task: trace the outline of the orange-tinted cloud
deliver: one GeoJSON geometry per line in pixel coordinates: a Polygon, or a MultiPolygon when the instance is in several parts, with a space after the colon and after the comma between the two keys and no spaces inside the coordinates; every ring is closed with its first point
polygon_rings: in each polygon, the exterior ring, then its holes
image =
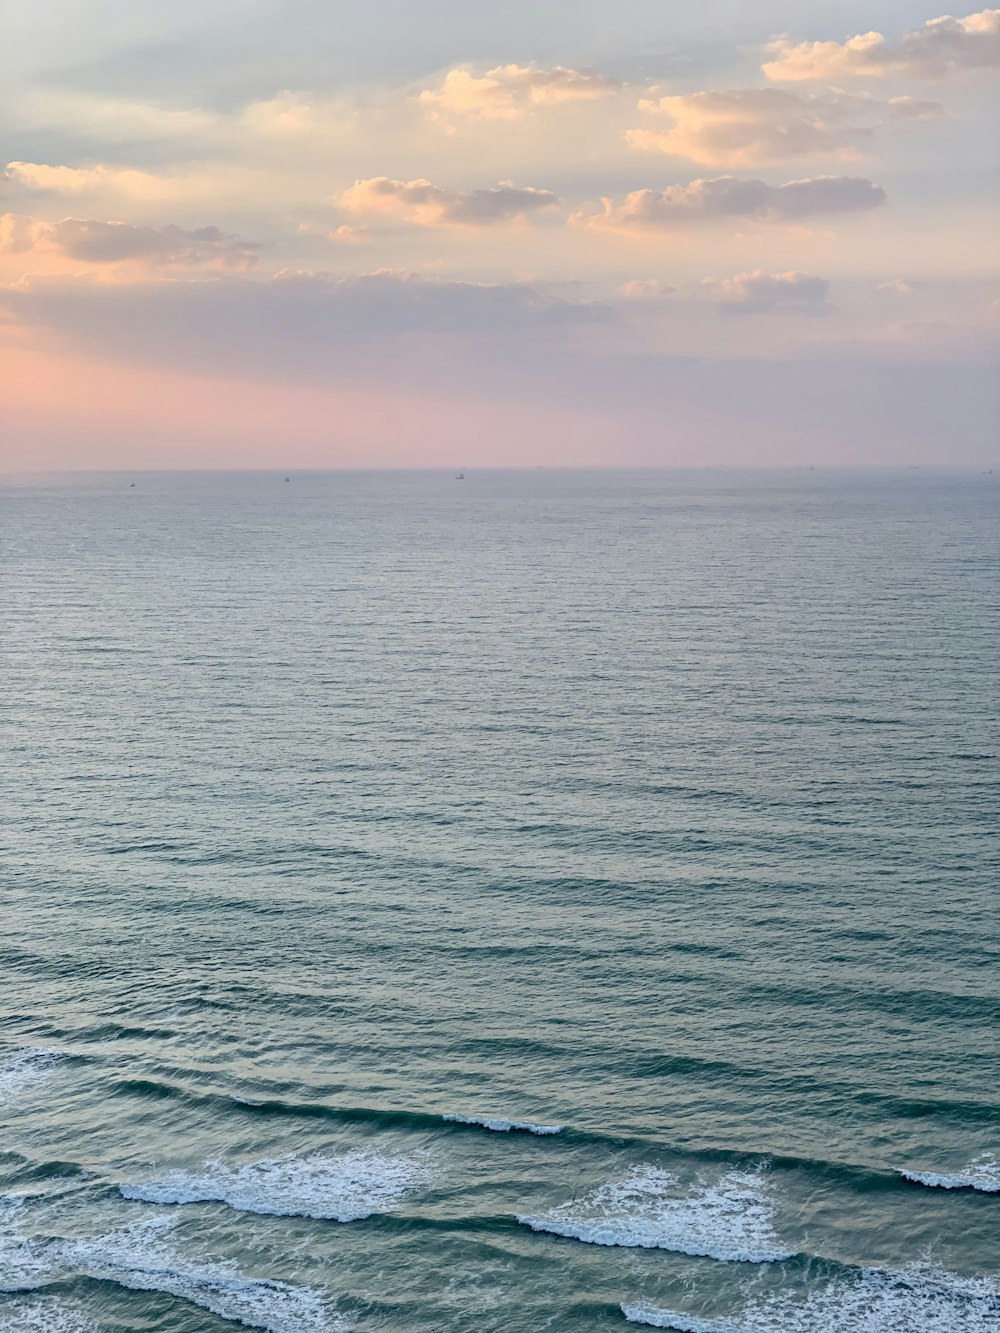
{"type": "Polygon", "coordinates": [[[515,120],[538,108],[598,100],[614,94],[622,87],[618,81],[594,73],[558,66],[546,68],[535,65],[508,64],[477,73],[467,66],[450,69],[435,88],[426,89],[418,95],[420,104],[437,117],[491,120],[515,120]]]}
{"type": "Polygon", "coordinates": [[[349,212],[363,214],[388,214],[426,227],[487,227],[518,220],[558,204],[559,198],[548,190],[529,187],[518,188],[507,182],[487,189],[478,189],[467,192],[439,187],[424,178],[405,182],[382,177],[357,181],[339,197],[339,204],[349,212]]]}
{"type": "Polygon", "coordinates": [[[626,132],[626,140],[632,148],[666,154],[718,166],[745,166],[784,161],[796,157],[822,155],[852,157],[878,131],[890,123],[938,117],[944,113],[938,104],[905,97],[882,102],[868,95],[833,91],[811,94],[772,88],[706,91],[642,101],[639,108],[649,114],[666,117],[673,123],[666,129],[635,128],[626,132]]]}
{"type": "Polygon", "coordinates": [[[865,177],[827,176],[791,181],[777,187],[760,180],[726,176],[713,179],[698,179],[685,186],[671,186],[664,190],[644,189],[630,192],[619,205],[611,198],[604,198],[602,212],[591,215],[577,213],[571,220],[579,224],[625,232],[638,230],[653,231],[742,219],[797,221],[812,217],[871,211],[886,203],[885,191],[865,177]]]}
{"type": "Polygon", "coordinates": [[[763,73],[773,81],[837,80],[851,77],[878,78],[897,73],[926,78],[938,78],[1000,66],[1000,9],[986,9],[959,19],[947,15],[927,21],[919,28],[905,31],[895,44],[877,31],[854,35],[843,42],[821,41],[795,43],[787,37],[777,38],[767,48],[773,58],[762,65],[763,73]]]}
{"type": "Polygon", "coordinates": [[[137,226],[122,222],[67,217],[52,223],[15,214],[5,214],[0,217],[0,251],[10,254],[49,254],[97,266],[137,263],[154,267],[198,267],[237,271],[249,270],[256,263],[259,246],[211,225],[188,230],[172,224],[163,227],[137,226]]]}

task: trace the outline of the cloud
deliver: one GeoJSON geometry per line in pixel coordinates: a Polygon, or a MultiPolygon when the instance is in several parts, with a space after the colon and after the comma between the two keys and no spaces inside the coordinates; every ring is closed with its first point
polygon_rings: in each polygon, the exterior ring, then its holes
{"type": "Polygon", "coordinates": [[[660,301],[676,295],[677,289],[673,286],[655,278],[630,280],[619,287],[618,293],[624,300],[644,302],[660,301]]]}
{"type": "Polygon", "coordinates": [[[71,218],[48,222],[7,213],[0,221],[0,250],[6,253],[47,253],[90,264],[105,265],[139,262],[154,266],[210,267],[228,270],[247,270],[256,263],[259,246],[211,225],[188,230],[172,224],[163,227],[135,226],[124,222],[71,218]]]}
{"type": "Polygon", "coordinates": [[[465,192],[438,187],[423,178],[405,182],[382,177],[358,181],[340,196],[339,204],[349,212],[365,214],[379,213],[395,215],[406,221],[429,227],[455,226],[484,227],[524,219],[530,214],[559,204],[559,198],[549,190],[516,187],[509,183],[502,183],[496,187],[465,192]]]}
{"type": "Polygon", "coordinates": [[[373,237],[371,232],[366,229],[352,227],[346,224],[342,224],[325,233],[327,239],[336,244],[342,244],[355,245],[372,243],[373,237]]]}
{"type": "Polygon", "coordinates": [[[889,279],[878,284],[876,288],[878,292],[894,295],[907,296],[912,294],[915,289],[915,284],[911,281],[901,278],[889,279]]]}
{"type": "Polygon", "coordinates": [[[594,101],[615,94],[623,86],[617,81],[597,74],[559,66],[546,68],[531,64],[523,66],[510,64],[479,73],[468,67],[459,67],[448,70],[437,87],[423,90],[418,97],[419,103],[435,117],[489,120],[518,120],[538,108],[576,102],[594,101]]]}
{"type": "Polygon", "coordinates": [[[620,205],[610,198],[602,199],[603,212],[592,215],[577,213],[570,219],[579,224],[622,231],[657,230],[708,223],[722,219],[797,220],[812,216],[871,211],[886,203],[885,191],[866,177],[826,176],[793,181],[774,187],[758,179],[741,180],[731,175],[712,179],[698,179],[685,186],[671,186],[664,190],[642,189],[628,193],[620,205]]]}
{"type": "Polygon", "coordinates": [[[762,65],[763,73],[772,81],[801,81],[839,79],[850,77],[883,77],[895,73],[934,79],[983,68],[1000,67],[1000,9],[987,9],[960,19],[944,16],[929,20],[919,28],[906,30],[894,45],[883,34],[874,31],[853,36],[843,42],[823,41],[795,43],[787,37],[776,38],[766,49],[774,58],[762,65]]]}
{"type": "Polygon", "coordinates": [[[856,158],[858,147],[891,121],[937,118],[944,111],[937,103],[902,97],[882,102],[866,94],[853,94],[835,90],[812,94],[772,88],[698,92],[639,102],[641,111],[669,117],[674,123],[668,130],[629,129],[625,139],[632,148],[663,153],[713,165],[732,166],[762,164],[805,155],[826,154],[856,158]]]}
{"type": "Polygon", "coordinates": [[[718,281],[706,279],[704,284],[708,294],[725,313],[739,314],[820,315],[831,313],[833,306],[828,302],[829,280],[797,272],[770,274],[760,269],[718,281]]]}
{"type": "Polygon", "coordinates": [[[127,168],[116,168],[101,164],[86,168],[17,161],[7,163],[0,176],[5,182],[31,193],[52,193],[60,195],[78,195],[96,190],[110,189],[139,198],[159,198],[176,192],[176,184],[146,171],[127,168]]]}
{"type": "Polygon", "coordinates": [[[263,281],[243,275],[223,275],[212,279],[144,281],[108,284],[82,278],[32,278],[0,291],[0,307],[23,325],[54,331],[65,340],[119,360],[257,378],[304,380],[361,374],[392,378],[392,360],[399,348],[445,344],[451,354],[455,335],[467,348],[484,339],[492,346],[510,338],[518,349],[537,331],[558,342],[564,330],[610,319],[610,308],[597,302],[571,299],[536,284],[459,282],[385,269],[346,277],[305,270],[287,270],[263,281]]]}

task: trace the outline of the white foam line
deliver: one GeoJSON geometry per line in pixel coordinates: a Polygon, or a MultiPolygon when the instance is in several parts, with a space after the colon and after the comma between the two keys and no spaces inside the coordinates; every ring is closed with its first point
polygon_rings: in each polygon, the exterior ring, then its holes
{"type": "Polygon", "coordinates": [[[628,1322],[672,1330],[676,1333],[742,1333],[741,1328],[734,1324],[709,1320],[704,1320],[657,1307],[622,1304],[620,1308],[628,1322]]]}
{"type": "Polygon", "coordinates": [[[542,1215],[518,1215],[517,1220],[537,1231],[543,1231],[597,1245],[664,1249],[695,1256],[756,1263],[781,1261],[794,1253],[783,1246],[772,1225],[772,1204],[760,1172],[731,1171],[712,1185],[702,1185],[678,1195],[676,1180],[665,1171],[650,1167],[634,1169],[625,1179],[604,1185],[579,1200],[572,1200],[542,1215]]]}
{"type": "Polygon", "coordinates": [[[971,1161],[957,1173],[942,1173],[909,1169],[900,1169],[899,1173],[903,1178],[928,1187],[951,1190],[960,1189],[969,1189],[985,1193],[1000,1193],[1000,1163],[993,1153],[985,1153],[971,1161]]]}
{"type": "Polygon", "coordinates": [[[480,1126],[494,1132],[522,1131],[541,1136],[555,1135],[563,1131],[563,1125],[544,1125],[533,1122],[495,1117],[480,1117],[454,1113],[442,1115],[445,1121],[468,1125],[480,1126]]]}
{"type": "Polygon", "coordinates": [[[870,1268],[833,1280],[802,1295],[786,1291],[749,1301],[735,1317],[717,1321],[649,1305],[623,1304],[620,1309],[628,1321],[685,1333],[928,1333],[997,1333],[1000,1328],[1000,1286],[988,1279],[964,1277],[930,1268],[916,1266],[895,1272],[870,1268]]]}
{"type": "Polygon", "coordinates": [[[396,1156],[360,1149],[332,1157],[317,1154],[305,1157],[288,1156],[237,1166],[211,1162],[198,1171],[175,1170],[154,1181],[120,1186],[120,1193],[129,1199],[162,1204],[184,1204],[213,1201],[224,1202],[235,1210],[269,1215],[294,1216],[350,1222],[399,1209],[410,1195],[429,1184],[433,1176],[427,1155],[396,1156]]]}

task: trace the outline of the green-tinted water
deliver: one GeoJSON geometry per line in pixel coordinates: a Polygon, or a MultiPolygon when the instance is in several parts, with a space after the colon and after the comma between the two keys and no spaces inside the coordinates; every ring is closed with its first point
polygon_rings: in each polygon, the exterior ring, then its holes
{"type": "Polygon", "coordinates": [[[994,477],[925,474],[527,473],[470,474],[187,475],[78,477],[12,484],[2,493],[8,763],[0,1031],[0,1330],[220,1332],[235,1321],[280,1333],[384,1329],[388,1333],[557,1333],[645,1324],[713,1333],[979,1333],[1000,1328],[997,1016],[997,490],[994,477]]]}

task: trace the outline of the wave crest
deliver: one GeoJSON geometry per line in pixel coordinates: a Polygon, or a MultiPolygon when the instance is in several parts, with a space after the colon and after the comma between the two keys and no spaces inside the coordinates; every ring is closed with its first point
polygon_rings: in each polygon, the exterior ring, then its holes
{"type": "Polygon", "coordinates": [[[773,1227],[771,1201],[760,1172],[732,1171],[710,1186],[699,1186],[685,1194],[677,1194],[675,1178],[659,1168],[644,1167],[633,1170],[624,1180],[603,1185],[580,1200],[572,1200],[540,1216],[519,1215],[517,1221],[532,1228],[598,1245],[659,1248],[695,1256],[756,1263],[777,1261],[790,1257],[794,1253],[783,1246],[773,1227]]]}
{"type": "Polygon", "coordinates": [[[410,1195],[427,1186],[432,1178],[428,1159],[423,1155],[397,1156],[360,1149],[332,1157],[316,1154],[302,1158],[292,1155],[236,1166],[210,1162],[200,1171],[175,1170],[152,1182],[122,1185],[119,1190],[126,1199],[162,1204],[183,1204],[219,1201],[238,1211],[270,1215],[307,1217],[348,1223],[399,1209],[410,1195]]]}
{"type": "Polygon", "coordinates": [[[561,1133],[564,1127],[560,1125],[545,1125],[534,1122],[493,1117],[481,1117],[452,1113],[441,1116],[445,1121],[467,1125],[480,1126],[495,1132],[523,1131],[541,1136],[547,1136],[561,1133]]]}
{"type": "Polygon", "coordinates": [[[902,1169],[898,1172],[903,1178],[928,1187],[947,1189],[969,1189],[985,1193],[1000,1193],[1000,1163],[994,1154],[987,1152],[974,1159],[957,1173],[942,1173],[902,1169]]]}

